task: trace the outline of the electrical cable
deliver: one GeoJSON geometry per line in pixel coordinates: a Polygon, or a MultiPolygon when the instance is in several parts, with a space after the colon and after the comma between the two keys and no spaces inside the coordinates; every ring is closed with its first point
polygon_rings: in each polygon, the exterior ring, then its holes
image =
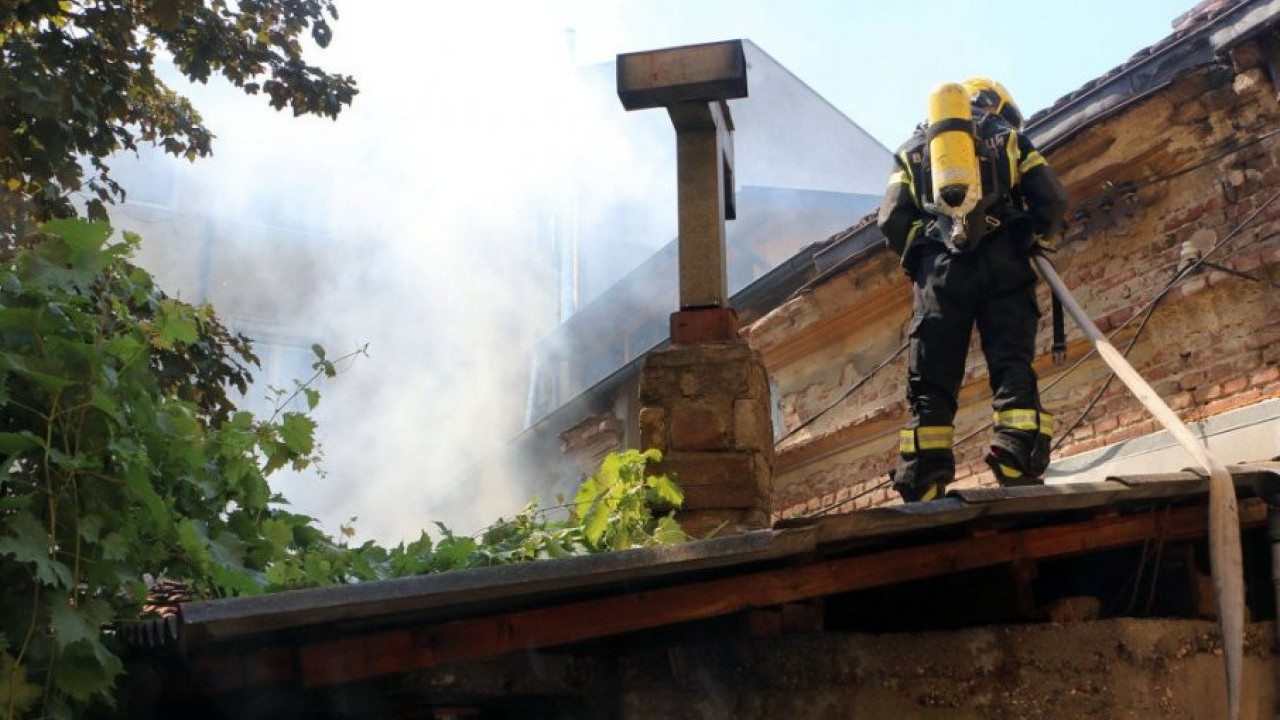
{"type": "Polygon", "coordinates": [[[909,340],[901,345],[884,360],[866,375],[845,391],[842,395],[822,409],[787,432],[775,441],[775,446],[783,442],[837,406],[872,379],[882,370],[890,364],[909,347],[909,340]]]}
{"type": "Polygon", "coordinates": [[[870,487],[866,488],[858,494],[819,509],[805,515],[806,518],[818,517],[829,513],[834,510],[880,489],[888,485],[892,482],[891,476],[870,487]]]}
{"type": "Polygon", "coordinates": [[[1163,175],[1157,175],[1138,181],[1114,183],[1106,183],[1111,190],[1080,200],[1075,206],[1076,213],[1086,212],[1094,206],[1105,206],[1118,194],[1131,194],[1141,189],[1172,180],[1212,164],[1270,138],[1280,134],[1280,129],[1258,135],[1233,148],[1226,150],[1187,166],[1163,175]]]}
{"type": "MultiPolygon", "coordinates": [[[[1161,291],[1128,319],[1113,331],[1112,335],[1117,334],[1128,325],[1139,315],[1143,315],[1143,319],[1122,354],[1126,359],[1143,332],[1158,303],[1178,284],[1191,275],[1203,265],[1210,264],[1207,259],[1220,249],[1253,221],[1263,211],[1280,198],[1280,191],[1277,191],[1202,256],[1184,268],[1179,269],[1161,291]]],[[[1056,451],[1070,434],[1082,424],[1084,420],[1097,404],[1116,376],[1112,371],[1098,391],[1070,427],[1062,432],[1052,449],[1056,451]]],[[[1097,350],[1092,350],[1067,372],[1074,370],[1084,360],[1095,354],[1097,350]]],[[[1065,373],[1054,381],[1054,385],[1068,374],[1065,373]]]]}
{"type": "Polygon", "coordinates": [[[1280,289],[1280,284],[1269,279],[1258,277],[1249,273],[1216,263],[1205,262],[1204,266],[1244,279],[1270,285],[1280,289]]]}

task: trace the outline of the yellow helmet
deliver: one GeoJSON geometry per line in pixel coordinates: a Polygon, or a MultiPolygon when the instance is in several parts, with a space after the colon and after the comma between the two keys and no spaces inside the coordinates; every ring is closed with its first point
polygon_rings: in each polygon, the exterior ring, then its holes
{"type": "Polygon", "coordinates": [[[1012,97],[1005,87],[996,81],[983,77],[973,77],[962,81],[962,85],[969,94],[971,103],[975,106],[988,112],[998,114],[1011,124],[1014,128],[1021,129],[1023,122],[1023,117],[1012,97]]]}

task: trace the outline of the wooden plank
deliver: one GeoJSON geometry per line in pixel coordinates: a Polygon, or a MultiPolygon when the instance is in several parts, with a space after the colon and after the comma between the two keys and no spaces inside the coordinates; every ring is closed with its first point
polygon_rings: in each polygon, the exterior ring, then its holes
{"type": "MultiPolygon", "coordinates": [[[[1204,507],[1187,507],[1163,513],[1149,513],[956,540],[623,595],[416,628],[401,628],[309,644],[300,649],[299,662],[302,684],[312,688],[520,651],[547,647],[729,614],[735,612],[1008,563],[1064,556],[1134,544],[1152,536],[1176,541],[1205,535],[1208,519],[1204,507]]],[[[1265,521],[1265,505],[1257,499],[1240,504],[1242,525],[1256,525],[1265,521]]]]}
{"type": "Polygon", "coordinates": [[[1033,584],[1039,575],[1039,568],[1035,561],[1028,560],[1020,560],[1010,564],[1010,573],[1015,587],[1016,595],[1015,599],[1018,613],[1024,619],[1035,619],[1039,614],[1039,606],[1036,601],[1033,584]]]}
{"type": "Polygon", "coordinates": [[[251,687],[287,685],[295,681],[297,676],[297,665],[293,647],[272,646],[245,653],[207,656],[194,659],[189,666],[188,675],[198,681],[200,691],[207,694],[216,694],[251,687]]]}

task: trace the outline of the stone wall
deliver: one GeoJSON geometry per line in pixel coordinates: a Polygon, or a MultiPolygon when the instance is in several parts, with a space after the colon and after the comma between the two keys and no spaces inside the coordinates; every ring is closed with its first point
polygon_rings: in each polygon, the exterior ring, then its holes
{"type": "MultiPolygon", "coordinates": [[[[1116,619],[1090,622],[1004,626],[904,634],[817,633],[663,643],[647,651],[626,645],[593,655],[583,652],[525,653],[427,670],[405,679],[404,688],[422,688],[435,697],[455,697],[522,709],[525,716],[573,718],[709,720],[892,718],[896,720],[974,720],[992,718],[1031,720],[1079,720],[1101,718],[1166,718],[1178,720],[1225,717],[1224,673],[1215,624],[1206,621],[1116,619]]],[[[1241,720],[1274,720],[1277,708],[1275,625],[1257,622],[1246,627],[1241,720]]]]}
{"type": "MultiPolygon", "coordinates": [[[[609,717],[690,720],[797,718],[894,718],[898,720],[1017,718],[1028,720],[1073,720],[1087,718],[1225,718],[1225,685],[1215,628],[1208,622],[1112,620],[1064,625],[1009,626],[931,633],[868,635],[821,634],[668,648],[662,652],[624,656],[621,666],[621,708],[609,717]]],[[[1241,715],[1244,720],[1273,720],[1276,710],[1274,627],[1268,623],[1249,627],[1241,715]]]]}
{"type": "Polygon", "coordinates": [[[773,461],[774,457],[768,381],[761,355],[743,341],[677,345],[648,354],[641,377],[639,422],[642,448],[661,450],[664,459],[653,470],[671,475],[684,491],[684,505],[676,517],[688,533],[701,538],[712,532],[732,532],[767,526],[773,461]]]}
{"type": "MultiPolygon", "coordinates": [[[[1094,123],[1045,153],[1072,195],[1071,223],[1054,261],[1081,304],[1123,352],[1141,327],[1129,360],[1185,420],[1200,420],[1280,395],[1280,181],[1280,115],[1275,88],[1262,67],[1267,53],[1248,43],[1234,51],[1231,64],[1197,70],[1120,113],[1094,123]],[[1208,259],[1227,270],[1204,267],[1169,288],[1184,253],[1193,247],[1203,254],[1222,244],[1208,259]],[[1159,297],[1148,319],[1143,311],[1159,297]]],[[[909,420],[903,393],[906,354],[897,354],[910,313],[910,289],[892,254],[881,250],[796,297],[748,328],[745,334],[762,353],[776,386],[786,426],[778,448],[772,508],[781,516],[894,502],[885,474],[896,461],[896,431],[909,420]],[[828,412],[822,412],[859,381],[865,383],[828,412]]],[[[1059,368],[1049,361],[1048,293],[1042,286],[1042,319],[1037,365],[1046,408],[1058,415],[1061,428],[1073,427],[1053,456],[1058,459],[1153,432],[1157,427],[1119,381],[1112,382],[1085,417],[1081,417],[1110,374],[1096,357],[1065,373],[1090,347],[1068,319],[1069,360],[1059,368]]],[[[965,486],[994,483],[983,461],[990,430],[989,388],[975,332],[957,418],[958,481],[965,486]]]]}

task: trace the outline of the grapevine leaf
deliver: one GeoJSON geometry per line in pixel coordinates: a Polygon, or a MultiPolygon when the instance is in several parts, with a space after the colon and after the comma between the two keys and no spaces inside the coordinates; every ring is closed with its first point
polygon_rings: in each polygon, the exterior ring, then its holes
{"type": "Polygon", "coordinates": [[[602,461],[601,466],[593,477],[595,477],[602,487],[602,489],[609,489],[618,481],[621,469],[627,461],[625,456],[614,453],[609,453],[602,461]]]}
{"type": "Polygon", "coordinates": [[[0,453],[8,455],[15,455],[25,451],[43,447],[43,441],[28,430],[24,430],[18,433],[6,432],[0,432],[0,453]]]}
{"type": "Polygon", "coordinates": [[[679,508],[683,502],[683,492],[666,474],[649,476],[646,480],[646,484],[651,491],[655,503],[672,507],[679,508]]]}
{"type": "Polygon", "coordinates": [[[209,566],[212,561],[212,555],[210,551],[207,524],[201,520],[193,520],[187,516],[178,521],[178,537],[181,548],[196,565],[203,568],[209,566]]]}
{"type": "Polygon", "coordinates": [[[436,545],[433,565],[438,569],[452,569],[464,567],[467,559],[478,547],[476,541],[470,537],[450,535],[440,540],[436,545]]]}
{"type": "Polygon", "coordinates": [[[273,548],[275,556],[282,557],[287,553],[293,537],[292,525],[282,520],[274,518],[263,521],[262,526],[263,535],[273,548]]]}
{"type": "Polygon", "coordinates": [[[590,543],[598,546],[609,523],[610,515],[617,505],[617,501],[612,487],[609,490],[599,496],[584,518],[584,533],[590,543]]]}
{"type": "Polygon", "coordinates": [[[190,344],[195,342],[198,338],[198,329],[190,306],[175,300],[167,299],[161,301],[158,314],[155,319],[155,327],[157,334],[156,344],[162,349],[172,349],[176,343],[190,344]]]}
{"type": "Polygon", "coordinates": [[[683,543],[690,539],[672,515],[669,514],[659,519],[656,524],[653,536],[655,543],[663,545],[683,543]]]}
{"type": "Polygon", "coordinates": [[[544,546],[549,557],[556,559],[571,557],[573,554],[558,538],[552,537],[547,537],[544,541],[544,546]]]}
{"type": "Polygon", "coordinates": [[[107,650],[103,644],[95,638],[70,644],[60,652],[51,670],[51,675],[55,688],[76,700],[85,701],[95,695],[110,690],[116,677],[124,670],[121,660],[107,650]]]}
{"type": "Polygon", "coordinates": [[[74,606],[64,597],[53,597],[50,609],[50,626],[59,649],[64,649],[69,645],[82,641],[96,642],[102,627],[112,620],[112,610],[107,603],[95,600],[83,602],[78,606],[74,606]]]}
{"type": "Polygon", "coordinates": [[[70,569],[64,564],[52,557],[50,550],[51,546],[50,538],[46,529],[37,519],[27,512],[20,512],[5,521],[11,534],[0,538],[0,556],[8,555],[18,562],[32,564],[37,577],[43,584],[67,588],[71,587],[72,581],[70,569]]]}
{"type": "Polygon", "coordinates": [[[68,387],[76,383],[75,381],[65,377],[61,377],[47,372],[26,368],[23,372],[23,376],[34,383],[43,390],[50,393],[55,393],[68,387]]]}
{"type": "Polygon", "coordinates": [[[138,338],[132,335],[116,335],[107,341],[105,345],[107,353],[121,361],[128,362],[136,358],[145,346],[138,338]]]}
{"type": "Polygon", "coordinates": [[[85,516],[80,519],[78,530],[81,538],[91,543],[97,542],[104,524],[102,518],[95,516],[85,516]]]}
{"type": "Polygon", "coordinates": [[[590,513],[596,505],[604,489],[597,473],[589,477],[581,483],[574,499],[574,507],[578,518],[583,519],[590,513]]]}
{"type": "MultiPolygon", "coordinates": [[[[89,287],[100,268],[96,257],[96,249],[91,247],[92,239],[73,235],[49,240],[40,243],[21,258],[21,275],[25,280],[24,284],[29,288],[43,289],[52,293],[64,293],[77,294],[84,288],[89,287]]],[[[69,220],[60,222],[74,223],[78,222],[69,220]]],[[[47,222],[45,229],[50,227],[47,222]]]]}
{"type": "Polygon", "coordinates": [[[169,512],[163,500],[156,491],[146,473],[146,465],[141,463],[127,467],[123,475],[125,486],[133,496],[131,499],[142,503],[153,518],[158,520],[169,517],[169,512]]]}
{"type": "Polygon", "coordinates": [[[109,238],[112,232],[111,228],[107,222],[101,221],[87,221],[70,218],[49,220],[41,225],[41,231],[58,237],[72,249],[81,252],[96,250],[100,249],[109,238]]]}
{"type": "Polygon", "coordinates": [[[111,532],[106,535],[101,544],[103,559],[110,561],[118,561],[127,559],[129,546],[128,542],[124,536],[117,532],[111,532]]]}
{"type": "MultiPolygon", "coordinates": [[[[0,329],[7,330],[34,330],[38,327],[40,312],[32,308],[12,307],[0,308],[0,329]]],[[[25,362],[20,355],[13,353],[0,354],[0,367],[20,370],[25,368],[25,362]]]]}
{"type": "Polygon", "coordinates": [[[127,421],[114,397],[101,389],[96,387],[92,396],[91,405],[101,411],[105,414],[118,425],[122,425],[127,421]]]}
{"type": "Polygon", "coordinates": [[[36,498],[31,495],[0,495],[0,516],[8,516],[11,511],[31,509],[36,498]]]}
{"type": "Polygon", "coordinates": [[[314,420],[307,416],[296,412],[288,412],[283,414],[280,430],[281,439],[289,450],[299,455],[309,455],[314,449],[314,433],[316,425],[314,420]]]}
{"type": "Polygon", "coordinates": [[[68,703],[65,698],[55,695],[48,699],[47,706],[48,720],[76,720],[74,712],[72,708],[68,703]]]}

